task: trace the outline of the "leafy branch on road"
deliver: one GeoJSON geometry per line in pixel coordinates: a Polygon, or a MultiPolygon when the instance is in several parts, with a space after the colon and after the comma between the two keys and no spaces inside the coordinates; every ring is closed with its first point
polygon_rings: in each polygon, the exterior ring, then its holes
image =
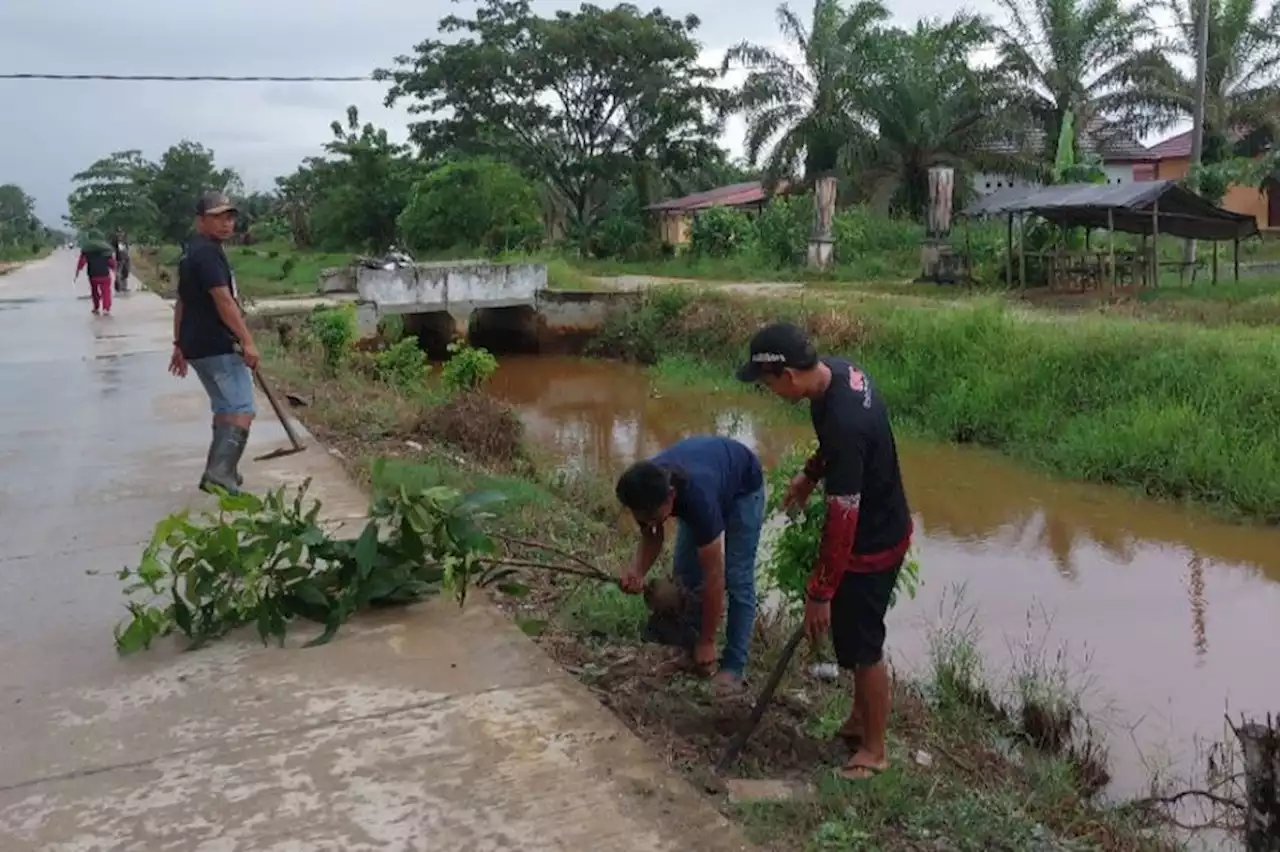
{"type": "MultiPolygon", "coordinates": [[[[283,645],[290,623],[299,618],[325,626],[307,646],[327,643],[354,613],[369,607],[412,603],[441,593],[450,594],[462,605],[471,584],[511,587],[510,577],[522,567],[610,580],[607,574],[572,565],[503,557],[482,525],[502,495],[493,492],[467,494],[445,485],[414,490],[403,485],[379,488],[367,523],[356,538],[337,538],[321,524],[320,501],[307,499],[309,480],[291,496],[284,486],[265,495],[219,495],[217,509],[193,518],[184,510],[160,521],[137,567],[121,570],[130,618],[115,628],[116,649],[123,655],[148,647],[158,638],[179,631],[196,648],[241,626],[254,625],[264,643],[273,640],[283,645]]],[[[375,484],[384,481],[380,464],[374,470],[375,484]]]]}

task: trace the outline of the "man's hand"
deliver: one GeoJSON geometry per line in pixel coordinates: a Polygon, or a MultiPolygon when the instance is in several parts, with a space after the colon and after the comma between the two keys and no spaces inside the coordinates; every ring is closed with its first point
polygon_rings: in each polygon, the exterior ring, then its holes
{"type": "Polygon", "coordinates": [[[256,369],[260,361],[260,354],[253,343],[251,342],[242,346],[242,356],[246,364],[251,370],[256,369]]]}
{"type": "Polygon", "coordinates": [[[630,594],[639,594],[644,591],[645,579],[645,573],[635,566],[632,566],[622,577],[618,583],[623,592],[630,594]]]}
{"type": "Polygon", "coordinates": [[[793,477],[784,496],[781,507],[784,513],[789,514],[804,507],[811,495],[816,483],[801,472],[793,477]]]}
{"type": "Polygon", "coordinates": [[[823,637],[829,632],[831,621],[831,602],[820,602],[809,600],[806,603],[804,621],[806,632],[812,644],[817,645],[823,637]]]}
{"type": "Polygon", "coordinates": [[[184,355],[179,348],[175,345],[169,364],[169,372],[176,377],[181,378],[185,378],[188,371],[188,365],[184,355]]]}
{"type": "Polygon", "coordinates": [[[709,677],[715,673],[717,654],[714,640],[710,641],[704,641],[700,639],[694,648],[693,657],[695,672],[700,675],[709,677]]]}

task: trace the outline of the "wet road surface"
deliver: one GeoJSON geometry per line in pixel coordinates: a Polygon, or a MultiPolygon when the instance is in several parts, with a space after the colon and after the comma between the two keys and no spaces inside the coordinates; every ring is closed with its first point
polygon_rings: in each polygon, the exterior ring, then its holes
{"type": "MultiPolygon", "coordinates": [[[[0,850],[129,850],[199,852],[357,850],[595,850],[629,852],[745,849],[737,830],[662,766],[581,686],[562,672],[493,607],[436,602],[355,621],[322,649],[264,648],[253,637],[235,636],[190,653],[172,641],[124,660],[115,655],[111,629],[124,613],[116,570],[136,559],[156,520],[173,511],[211,503],[196,487],[209,436],[207,404],[194,377],[180,383],[166,374],[173,314],[157,296],[138,292],[118,299],[113,318],[92,318],[85,283],[73,287],[74,254],[63,252],[0,278],[0,717],[0,850]]],[[[366,501],[322,448],[244,468],[247,488],[258,490],[310,477],[331,521],[361,518],[366,501]]],[[[283,445],[286,437],[264,404],[245,459],[283,445]]]]}

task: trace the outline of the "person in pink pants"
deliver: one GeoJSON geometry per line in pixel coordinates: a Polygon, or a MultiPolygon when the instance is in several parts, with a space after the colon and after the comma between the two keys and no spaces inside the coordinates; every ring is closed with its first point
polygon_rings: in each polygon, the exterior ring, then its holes
{"type": "Polygon", "coordinates": [[[79,257],[75,275],[77,280],[81,271],[87,269],[93,304],[93,312],[96,316],[100,311],[105,315],[110,316],[112,304],[112,274],[116,268],[116,262],[109,247],[91,244],[83,249],[79,257]]]}

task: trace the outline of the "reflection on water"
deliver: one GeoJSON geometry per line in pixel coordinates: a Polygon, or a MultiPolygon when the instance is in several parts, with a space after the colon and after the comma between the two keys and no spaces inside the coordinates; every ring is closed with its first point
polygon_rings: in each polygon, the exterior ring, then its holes
{"type": "MultiPolygon", "coordinates": [[[[1134,498],[1118,490],[1049,480],[992,453],[902,441],[902,462],[917,529],[924,584],[917,598],[894,611],[891,637],[895,658],[910,664],[924,657],[926,626],[961,584],[967,604],[977,609],[987,660],[1005,666],[1029,640],[1053,653],[1065,643],[1069,656],[1087,670],[1091,705],[1107,708],[1117,792],[1142,792],[1151,765],[1189,773],[1199,739],[1220,737],[1223,711],[1258,713],[1280,706],[1280,678],[1258,676],[1256,662],[1280,656],[1280,531],[1226,524],[1201,514],[1134,498]]],[[[504,361],[490,389],[519,408],[535,441],[556,453],[567,468],[612,473],[686,435],[705,431],[731,435],[756,449],[769,465],[795,441],[810,437],[804,421],[777,418],[778,401],[689,392],[656,394],[642,370],[621,365],[572,359],[514,358],[504,361]]]]}

